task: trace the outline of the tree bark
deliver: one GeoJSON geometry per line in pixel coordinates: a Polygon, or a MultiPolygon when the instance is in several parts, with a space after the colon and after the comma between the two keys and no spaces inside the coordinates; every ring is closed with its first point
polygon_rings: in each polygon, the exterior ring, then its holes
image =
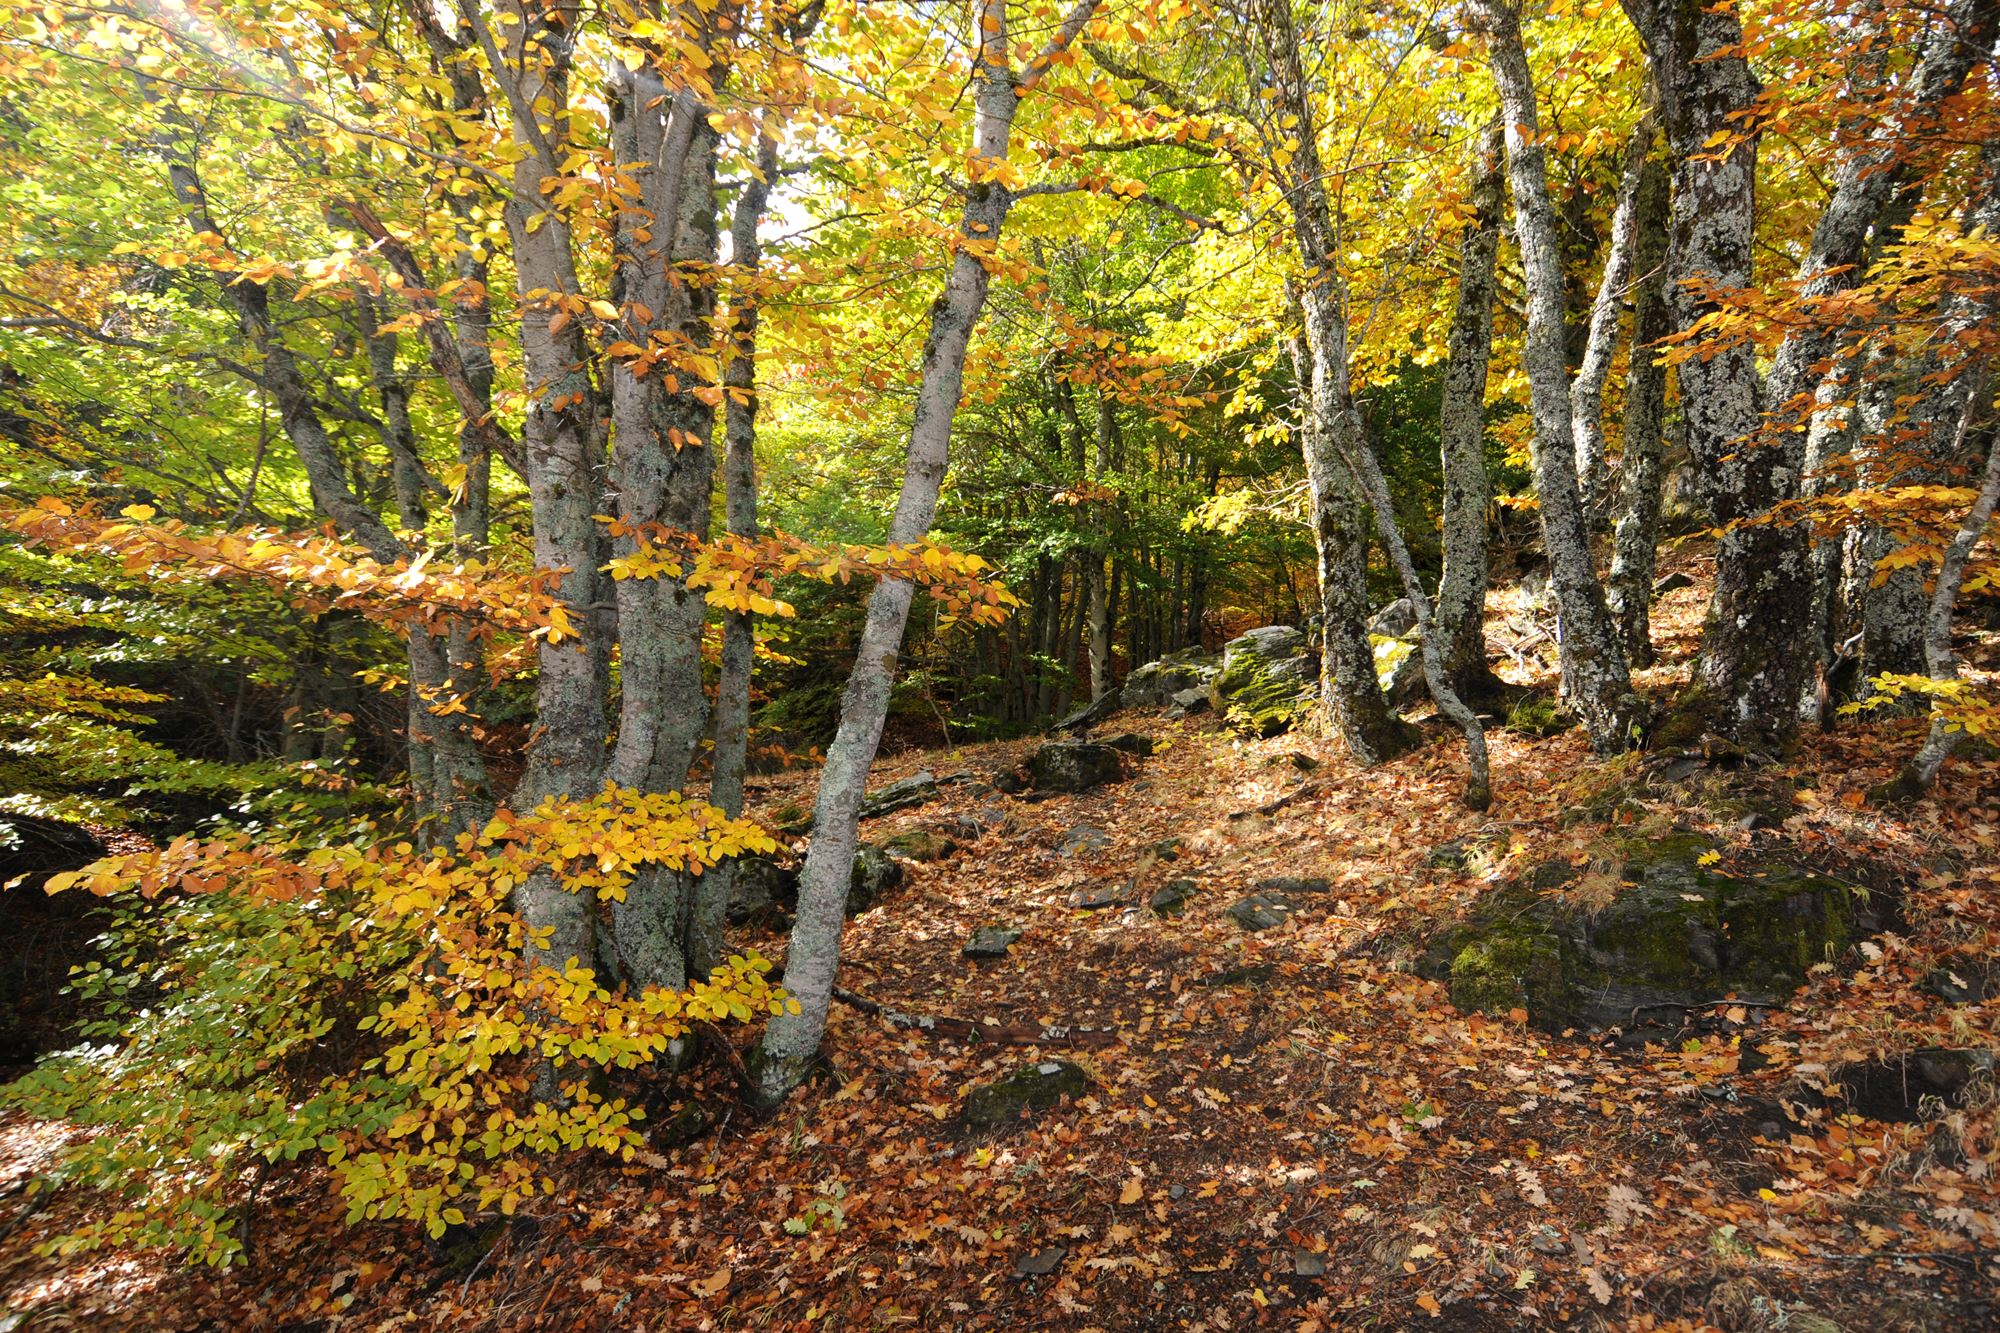
{"type": "Polygon", "coordinates": [[[1621,508],[1614,530],[1614,545],[1606,592],[1631,668],[1647,667],[1655,659],[1650,634],[1650,610],[1664,482],[1663,434],[1667,370],[1655,345],[1670,332],[1666,287],[1668,195],[1669,182],[1665,166],[1655,157],[1646,157],[1636,193],[1632,330],[1622,427],[1619,491],[1621,508]]]}
{"type": "Polygon", "coordinates": [[[1630,137],[1601,278],[1590,313],[1580,364],[1570,390],[1575,463],[1586,526],[1590,531],[1599,531],[1607,513],[1609,492],[1603,419],[1603,390],[1617,349],[1619,320],[1631,274],[1640,221],[1640,188],[1655,130],[1650,113],[1642,117],[1630,137]]]}
{"type": "Polygon", "coordinates": [[[1515,11],[1503,0],[1478,0],[1490,26],[1492,66],[1502,97],[1517,234],[1527,285],[1528,325],[1522,354],[1530,383],[1534,429],[1534,461],[1542,531],[1551,569],[1558,615],[1563,685],[1570,707],[1580,716],[1597,753],[1613,753],[1635,742],[1642,705],[1632,691],[1622,646],[1594,568],[1575,471],[1574,436],[1564,344],[1564,292],[1535,94],[1515,11]]]}
{"type": "Polygon", "coordinates": [[[1495,698],[1501,685],[1488,664],[1484,631],[1485,606],[1489,583],[1488,516],[1493,494],[1486,464],[1485,396],[1491,359],[1496,266],[1504,212],[1504,141],[1497,122],[1483,134],[1471,189],[1474,219],[1461,241],[1459,283],[1441,395],[1440,446],[1443,483],[1442,518],[1443,567],[1433,619],[1447,677],[1458,695],[1479,704],[1495,698]]]}
{"type": "Polygon", "coordinates": [[[1349,753],[1364,766],[1384,762],[1414,747],[1421,737],[1390,708],[1382,694],[1367,633],[1366,545],[1357,486],[1347,461],[1369,447],[1351,392],[1345,285],[1337,268],[1336,228],[1316,139],[1317,128],[1287,0],[1267,0],[1257,12],[1257,24],[1272,74],[1272,109],[1292,125],[1287,133],[1299,145],[1285,176],[1285,192],[1303,272],[1295,294],[1302,314],[1303,339],[1292,342],[1292,357],[1301,392],[1301,443],[1305,456],[1318,561],[1323,627],[1322,702],[1349,753]]]}
{"type": "MultiPolygon", "coordinates": [[[[752,1061],[749,1095],[755,1105],[774,1108],[805,1078],[818,1052],[839,963],[841,937],[866,777],[880,739],[914,587],[908,581],[884,577],[872,592],[856,658],[843,698],[840,724],[827,753],[815,804],[812,842],[802,872],[783,985],[799,1010],[773,1017],[752,1061]]],[[[971,334],[983,307],[991,276],[981,256],[997,244],[1014,196],[998,179],[975,179],[968,185],[953,265],[943,293],[932,305],[908,447],[904,481],[887,536],[891,544],[915,543],[927,533],[939,498],[971,334]]],[[[1099,1],[1079,0],[1039,56],[1022,72],[1010,69],[1005,0],[975,0],[972,11],[974,118],[971,160],[977,175],[987,175],[1007,158],[1017,103],[1077,36],[1099,1]]]]}

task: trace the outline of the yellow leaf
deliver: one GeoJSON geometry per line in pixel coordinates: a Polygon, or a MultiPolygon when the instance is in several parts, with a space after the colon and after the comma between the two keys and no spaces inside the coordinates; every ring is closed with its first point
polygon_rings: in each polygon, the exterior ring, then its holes
{"type": "Polygon", "coordinates": [[[1137,1177],[1132,1177],[1126,1181],[1119,1195],[1119,1204],[1124,1205],[1136,1204],[1142,1196],[1143,1186],[1141,1180],[1137,1177]]]}

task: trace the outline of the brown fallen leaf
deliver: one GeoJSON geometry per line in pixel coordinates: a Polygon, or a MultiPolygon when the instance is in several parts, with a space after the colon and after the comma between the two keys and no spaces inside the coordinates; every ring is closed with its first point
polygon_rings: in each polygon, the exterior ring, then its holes
{"type": "Polygon", "coordinates": [[[728,1287],[733,1277],[732,1269],[724,1267],[708,1278],[696,1281],[690,1284],[690,1289],[699,1296],[711,1297],[720,1293],[728,1287]]]}

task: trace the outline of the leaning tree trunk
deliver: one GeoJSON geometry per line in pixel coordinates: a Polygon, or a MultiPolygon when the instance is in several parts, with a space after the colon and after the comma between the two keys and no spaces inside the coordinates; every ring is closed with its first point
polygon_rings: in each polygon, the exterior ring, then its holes
{"type": "Polygon", "coordinates": [[[1664,164],[1649,156],[1644,163],[1636,195],[1635,235],[1632,262],[1634,277],[1631,348],[1627,372],[1620,459],[1620,512],[1614,530],[1614,546],[1607,584],[1608,601],[1617,622],[1630,667],[1650,666],[1654,657],[1650,631],[1650,602],[1655,570],[1665,470],[1663,440],[1667,370],[1656,344],[1669,333],[1666,283],[1668,194],[1669,182],[1664,164]]]}
{"type": "Polygon", "coordinates": [[[1433,618],[1447,677],[1460,697],[1476,704],[1489,704],[1505,691],[1488,663],[1483,622],[1489,581],[1488,516],[1493,494],[1486,464],[1485,396],[1491,359],[1496,265],[1504,213],[1503,140],[1497,123],[1483,135],[1471,192],[1475,216],[1461,243],[1459,284],[1441,396],[1440,443],[1443,483],[1442,518],[1443,569],[1433,618]]]}
{"type": "Polygon", "coordinates": [[[1564,345],[1564,297],[1562,271],[1546,177],[1545,147],[1539,142],[1536,98],[1515,12],[1501,0],[1480,0],[1491,29],[1493,71],[1501,91],[1518,240],[1527,286],[1528,325],[1522,353],[1530,383],[1534,429],[1534,461],[1542,530],[1557,604],[1563,685],[1569,704],[1582,720],[1596,752],[1610,754],[1633,744],[1642,706],[1631,690],[1624,651],[1594,567],[1575,472],[1574,437],[1564,345]]]}
{"type": "MultiPolygon", "coordinates": [[[[714,461],[712,385],[688,357],[672,355],[673,347],[705,353],[712,343],[713,287],[684,277],[688,270],[713,268],[717,246],[715,167],[718,134],[709,124],[710,109],[689,87],[670,91],[649,63],[634,72],[614,59],[613,143],[620,163],[630,163],[637,197],[620,217],[616,250],[622,341],[668,356],[650,369],[623,357],[610,371],[616,508],[623,527],[612,544],[615,555],[631,555],[651,536],[669,533],[699,541],[707,537],[714,461]]],[[[615,582],[620,658],[620,711],[609,774],[621,786],[653,793],[683,789],[708,717],[700,650],[706,599],[679,574],[615,582]]],[[[678,989],[687,983],[691,875],[651,865],[638,872],[612,913],[617,958],[628,984],[678,989]]]]}
{"type": "MultiPolygon", "coordinates": [[[[914,587],[902,578],[884,577],[871,594],[857,654],[842,701],[840,724],[828,750],[815,803],[813,837],[800,878],[798,908],[790,937],[784,986],[797,1009],[773,1017],[751,1061],[749,1096],[754,1104],[774,1108],[805,1078],[817,1056],[836,978],[864,784],[881,736],[914,587]]],[[[996,247],[1014,195],[995,179],[973,179],[966,192],[956,253],[945,290],[932,305],[908,447],[905,476],[886,539],[891,545],[915,543],[927,533],[938,502],[969,343],[991,281],[983,256],[996,247]]],[[[972,162],[990,173],[1007,159],[1017,104],[1077,36],[1099,0],[1079,0],[1039,56],[1022,72],[1010,69],[1005,0],[977,0],[972,9],[974,112],[972,162]]]]}

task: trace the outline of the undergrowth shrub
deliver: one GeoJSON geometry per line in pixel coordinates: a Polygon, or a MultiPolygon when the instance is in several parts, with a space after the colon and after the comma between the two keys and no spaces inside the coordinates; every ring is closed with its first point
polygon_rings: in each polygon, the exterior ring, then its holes
{"type": "Polygon", "coordinates": [[[696,872],[736,853],[776,849],[756,825],[680,797],[609,788],[590,802],[549,800],[527,815],[506,814],[442,852],[364,838],[323,848],[270,847],[239,836],[108,858],[49,882],[49,892],[81,889],[118,899],[97,960],[77,970],[73,985],[101,1016],[84,1027],[85,1044],[51,1057],[0,1094],[6,1104],[90,1129],[37,1187],[94,1186],[121,1202],[49,1247],[58,1253],[124,1243],[172,1246],[215,1266],[241,1257],[241,1220],[261,1177],[283,1163],[324,1163],[347,1206],[347,1220],[412,1219],[436,1236],[476,1211],[511,1213],[526,1199],[553,1188],[537,1164],[553,1152],[588,1148],[629,1158],[639,1147],[640,1108],[608,1093],[602,1074],[649,1064],[695,1023],[779,1012],[787,1003],[759,956],[737,956],[688,990],[615,991],[574,958],[564,970],[524,967],[528,928],[507,908],[511,890],[531,873],[551,868],[571,891],[617,899],[643,864],[696,872]],[[546,1068],[560,1092],[546,1101],[533,1092],[546,1068]]]}

